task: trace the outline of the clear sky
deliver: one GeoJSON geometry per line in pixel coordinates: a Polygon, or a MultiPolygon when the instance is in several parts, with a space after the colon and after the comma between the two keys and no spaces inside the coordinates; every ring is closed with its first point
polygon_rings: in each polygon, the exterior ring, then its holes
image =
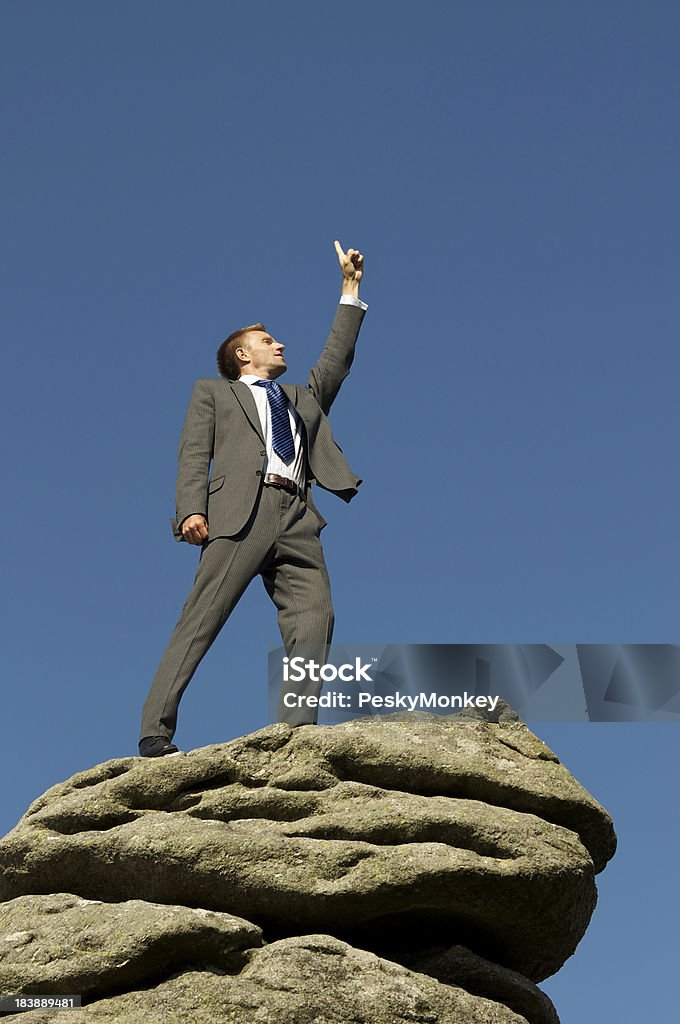
{"type": "MultiPolygon", "coordinates": [[[[319,497],[340,642],[566,643],[679,641],[678,312],[680,8],[672,2],[374,2],[366,4],[227,2],[27,0],[1,5],[0,42],[3,150],[1,246],[5,359],[0,407],[3,469],[2,718],[3,833],[46,787],[103,760],[135,753],[142,702],[195,574],[199,550],[172,538],[177,441],[194,380],[216,375],[215,348],[234,328],[260,320],[287,346],[288,381],[304,381],[332,322],[341,281],[332,239],[364,251],[366,314],[353,369],[331,414],[334,433],[364,485],[350,506],[323,492],[319,497]]],[[[536,726],[536,730],[615,818],[621,849],[600,879],[600,901],[585,939],[562,973],[544,984],[565,1024],[665,1020],[674,1011],[677,904],[677,725],[590,725],[536,726]]],[[[204,661],[183,699],[176,739],[183,750],[230,739],[266,724],[266,651],[279,640],[274,609],[256,580],[204,661]]]]}

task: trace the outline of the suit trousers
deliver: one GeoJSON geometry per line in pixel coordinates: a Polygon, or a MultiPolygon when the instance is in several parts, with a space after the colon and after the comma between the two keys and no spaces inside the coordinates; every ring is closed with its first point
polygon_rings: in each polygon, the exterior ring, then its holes
{"type": "MultiPolygon", "coordinates": [[[[319,535],[320,521],[302,497],[274,486],[263,485],[249,521],[236,536],[209,539],[203,544],[193,585],[155,675],[143,708],[140,738],[160,735],[172,740],[176,727],[179,702],[198,665],[214,641],[252,579],[259,574],[278,611],[278,622],[283,644],[289,657],[300,655],[323,662],[332,638],[334,620],[329,579],[319,535]]],[[[282,692],[279,703],[278,720],[293,725],[317,723],[317,709],[305,706],[289,708],[284,705],[282,692]]],[[[285,689],[304,696],[319,696],[322,683],[307,679],[295,685],[286,684],[285,689]]]]}

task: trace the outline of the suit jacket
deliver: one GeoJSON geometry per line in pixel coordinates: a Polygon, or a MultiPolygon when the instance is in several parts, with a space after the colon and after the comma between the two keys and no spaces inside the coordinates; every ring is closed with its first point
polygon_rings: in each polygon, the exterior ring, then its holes
{"type": "MultiPolygon", "coordinates": [[[[207,517],[210,538],[236,535],[248,521],[261,488],[266,454],[265,443],[255,401],[247,384],[218,377],[197,380],[194,386],[179,442],[176,496],[176,516],[170,522],[176,541],[185,541],[180,528],[187,515],[201,513],[207,517]]],[[[327,524],[314,505],[310,491],[312,481],[348,502],[354,497],[362,480],[353,473],[334,439],[326,416],[353,362],[356,341],[365,311],[357,306],[340,303],[325,348],[309,374],[306,386],[281,383],[281,388],[294,405],[303,425],[307,462],[307,502],[318,517],[321,529],[327,524]]]]}

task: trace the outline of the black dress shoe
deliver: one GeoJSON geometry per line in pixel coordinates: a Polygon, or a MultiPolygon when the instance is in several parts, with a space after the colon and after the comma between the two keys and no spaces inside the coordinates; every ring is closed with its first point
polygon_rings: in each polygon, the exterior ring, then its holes
{"type": "Polygon", "coordinates": [[[144,737],[139,743],[139,752],[141,757],[157,757],[171,754],[179,752],[177,747],[173,744],[164,736],[152,736],[144,737]]]}

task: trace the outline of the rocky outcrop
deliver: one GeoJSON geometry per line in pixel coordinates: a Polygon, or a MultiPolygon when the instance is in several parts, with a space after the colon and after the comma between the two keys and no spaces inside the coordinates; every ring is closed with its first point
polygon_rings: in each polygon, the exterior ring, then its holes
{"type": "Polygon", "coordinates": [[[535,1024],[560,1024],[556,1012],[549,998],[535,985],[518,973],[486,960],[460,945],[412,953],[407,950],[402,951],[401,962],[412,970],[429,975],[447,984],[460,986],[470,993],[503,1003],[522,1018],[535,1024]]]}
{"type": "MultiPolygon", "coordinates": [[[[87,1005],[72,1018],[158,1020],[167,1001],[177,1000],[198,1021],[346,1021],[365,996],[365,1021],[528,1021],[532,1024],[556,1024],[554,1009],[534,983],[555,972],[575,950],[597,902],[594,877],[614,852],[615,840],[610,817],[507,706],[497,721],[427,714],[363,719],[332,727],[274,725],[234,741],[156,760],[125,758],[103,763],[47,790],[0,843],[0,989],[5,992],[81,992],[87,1005]],[[21,983],[21,964],[33,965],[21,983]]],[[[25,1021],[53,1018],[32,1010],[25,1021]]]]}
{"type": "Polygon", "coordinates": [[[240,964],[238,952],[261,944],[261,930],[252,924],[231,915],[177,905],[160,905],[138,900],[114,903],[87,900],[71,894],[22,896],[0,905],[0,937],[2,956],[0,963],[1,990],[11,993],[30,992],[35,994],[66,992],[90,997],[118,989],[123,990],[145,984],[196,962],[221,965],[240,964]]]}
{"type": "MultiPolygon", "coordinates": [[[[68,1024],[89,1024],[90,1020],[120,1024],[156,1024],[160,1021],[191,1021],[200,1024],[247,1024],[346,1024],[349,1020],[380,1024],[525,1024],[526,1019],[499,1002],[471,995],[463,989],[446,985],[326,935],[308,935],[280,940],[252,953],[238,974],[231,977],[210,965],[176,974],[149,989],[133,991],[100,1000],[83,1009],[68,1011],[68,1024]]],[[[21,1014],[21,1020],[36,1024],[59,1022],[58,1011],[32,1011],[21,1014]]]]}

